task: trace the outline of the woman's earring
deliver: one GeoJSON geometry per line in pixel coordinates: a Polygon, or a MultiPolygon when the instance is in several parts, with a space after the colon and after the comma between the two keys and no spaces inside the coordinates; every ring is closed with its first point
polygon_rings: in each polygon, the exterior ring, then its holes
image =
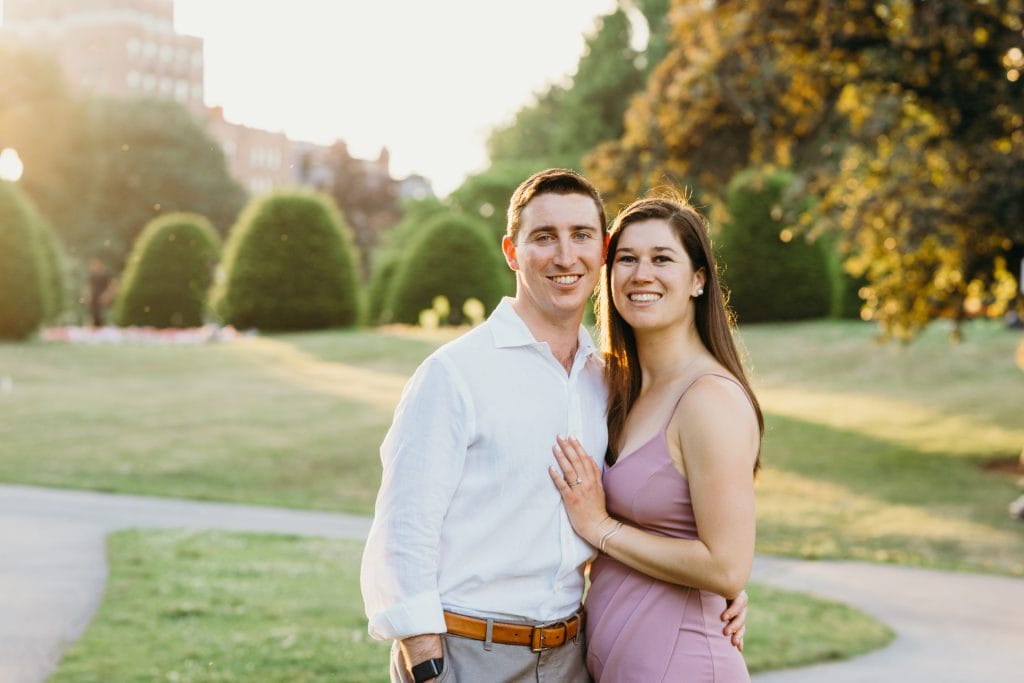
{"type": "Polygon", "coordinates": [[[697,291],[696,296],[698,296],[698,297],[702,295],[704,291],[703,288],[699,288],[697,291]]]}

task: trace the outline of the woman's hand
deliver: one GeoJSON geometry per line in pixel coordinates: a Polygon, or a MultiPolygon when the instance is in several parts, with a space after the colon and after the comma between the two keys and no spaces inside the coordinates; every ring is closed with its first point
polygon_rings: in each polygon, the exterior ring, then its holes
{"type": "Polygon", "coordinates": [[[560,469],[553,466],[549,467],[549,473],[560,493],[572,526],[576,532],[593,546],[598,547],[601,535],[616,524],[608,514],[606,508],[600,468],[574,437],[565,438],[557,437],[553,451],[560,469]]]}

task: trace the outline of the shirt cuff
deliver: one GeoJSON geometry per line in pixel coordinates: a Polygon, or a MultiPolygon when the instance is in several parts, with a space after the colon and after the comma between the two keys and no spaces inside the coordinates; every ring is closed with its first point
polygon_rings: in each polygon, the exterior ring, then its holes
{"type": "Polygon", "coordinates": [[[411,636],[435,633],[446,633],[447,629],[443,616],[443,611],[438,591],[419,594],[401,602],[388,609],[376,613],[370,617],[368,631],[373,638],[381,640],[388,639],[403,639],[411,636]]]}

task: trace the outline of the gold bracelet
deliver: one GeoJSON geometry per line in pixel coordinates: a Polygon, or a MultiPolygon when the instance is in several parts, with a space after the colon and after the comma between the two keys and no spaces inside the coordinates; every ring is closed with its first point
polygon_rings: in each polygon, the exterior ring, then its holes
{"type": "Polygon", "coordinates": [[[599,544],[599,549],[601,553],[605,552],[606,542],[615,534],[622,528],[623,524],[620,520],[614,528],[605,533],[602,537],[599,544]]]}

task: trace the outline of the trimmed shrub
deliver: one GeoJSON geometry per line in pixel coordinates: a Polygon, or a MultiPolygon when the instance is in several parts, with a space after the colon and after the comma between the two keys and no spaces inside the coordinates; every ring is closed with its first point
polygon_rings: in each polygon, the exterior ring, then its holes
{"type": "Polygon", "coordinates": [[[272,330],[303,330],[355,325],[359,311],[359,278],[349,230],[332,200],[325,195],[298,191],[280,191],[252,200],[231,231],[224,252],[224,279],[215,296],[215,308],[224,320],[238,327],[272,330]]]}
{"type": "Polygon", "coordinates": [[[778,321],[823,317],[829,314],[832,303],[832,282],[822,242],[809,242],[801,232],[790,228],[790,221],[803,207],[787,193],[793,182],[792,174],[779,170],[747,169],[734,177],[726,189],[726,201],[731,220],[723,227],[719,250],[724,266],[723,279],[731,292],[730,303],[741,322],[778,321]]]}
{"type": "Polygon", "coordinates": [[[49,271],[41,244],[36,212],[29,202],[14,184],[6,181],[0,181],[0,339],[23,339],[35,332],[46,316],[48,303],[51,298],[49,291],[49,271]]]}
{"type": "Polygon", "coordinates": [[[396,275],[388,306],[395,322],[417,324],[421,310],[433,308],[434,297],[445,296],[449,303],[449,317],[441,323],[460,324],[463,318],[462,310],[466,299],[475,298],[482,302],[488,314],[498,304],[504,291],[503,271],[506,267],[498,249],[488,234],[486,228],[472,218],[451,214],[442,214],[435,217],[419,232],[411,243],[396,275]]]}
{"type": "Polygon", "coordinates": [[[449,212],[446,206],[434,197],[407,201],[402,204],[403,218],[385,234],[377,251],[374,255],[372,271],[368,289],[368,320],[370,324],[385,324],[391,321],[393,316],[388,306],[396,275],[399,271],[405,253],[410,242],[421,229],[430,222],[432,217],[449,212]]]}
{"type": "Polygon", "coordinates": [[[208,220],[196,214],[172,213],[152,220],[143,229],[134,245],[122,278],[114,308],[114,320],[120,326],[150,326],[162,328],[195,327],[202,325],[206,306],[206,294],[210,284],[219,246],[219,239],[208,220]]]}
{"type": "Polygon", "coordinates": [[[865,302],[859,297],[859,290],[867,284],[867,279],[863,277],[855,277],[849,274],[843,267],[844,256],[839,252],[838,239],[826,237],[820,239],[826,252],[826,256],[831,282],[831,301],[829,317],[843,319],[860,319],[860,311],[865,302]]]}
{"type": "Polygon", "coordinates": [[[38,247],[43,260],[45,284],[44,289],[44,322],[51,322],[58,318],[68,307],[70,298],[68,290],[67,261],[63,247],[49,224],[40,216],[36,224],[37,230],[38,247]]]}

